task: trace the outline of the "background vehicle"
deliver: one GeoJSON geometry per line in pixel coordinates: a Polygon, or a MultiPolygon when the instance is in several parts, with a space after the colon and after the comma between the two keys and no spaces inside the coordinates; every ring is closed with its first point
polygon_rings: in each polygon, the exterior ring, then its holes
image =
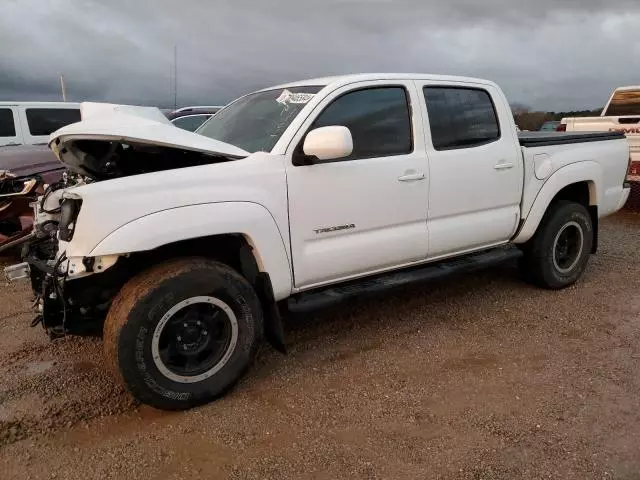
{"type": "Polygon", "coordinates": [[[31,230],[33,211],[28,205],[35,200],[37,195],[43,193],[42,189],[46,183],[54,183],[60,180],[64,167],[46,146],[50,133],[68,124],[80,121],[80,105],[76,103],[56,102],[0,102],[0,173],[0,191],[2,195],[0,202],[0,248],[26,236],[31,230]]]}
{"type": "Polygon", "coordinates": [[[68,124],[80,121],[80,107],[79,103],[55,102],[0,102],[0,147],[7,146],[46,144],[51,133],[68,124]]]}
{"type": "Polygon", "coordinates": [[[578,134],[518,133],[505,96],[495,83],[478,79],[427,75],[369,74],[315,79],[266,89],[237,99],[208,121],[197,134],[173,128],[159,111],[90,106],[83,110],[83,121],[55,132],[50,145],[61,161],[82,178],[48,194],[39,204],[35,230],[39,240],[30,243],[24,263],[5,270],[10,277],[30,276],[43,324],[52,337],[103,327],[106,356],[126,386],[139,400],[159,408],[180,409],[207,402],[227,391],[248,368],[264,335],[278,348],[284,348],[280,311],[306,311],[342,300],[517,258],[527,279],[542,287],[558,289],[571,285],[584,273],[590,253],[597,250],[599,218],[619,210],[627,199],[628,142],[617,132],[578,134]],[[55,223],[57,240],[40,230],[55,223]]]}
{"type": "Polygon", "coordinates": [[[26,236],[30,233],[33,222],[34,211],[30,204],[36,200],[38,196],[43,194],[45,185],[55,183],[61,180],[64,167],[46,145],[21,145],[0,148],[0,249],[26,236]]]}
{"type": "Polygon", "coordinates": [[[571,117],[563,119],[561,130],[569,132],[592,131],[608,131],[625,133],[629,142],[634,175],[640,175],[640,138],[640,86],[628,86],[619,88],[614,91],[599,117],[571,117]]]}
{"type": "Polygon", "coordinates": [[[213,107],[197,106],[192,107],[184,107],[174,111],[167,115],[167,116],[175,126],[192,132],[196,130],[207,120],[213,115],[219,111],[222,107],[218,106],[213,107]]]}
{"type": "Polygon", "coordinates": [[[556,131],[561,122],[559,121],[547,121],[543,123],[539,129],[539,131],[556,131]]]}

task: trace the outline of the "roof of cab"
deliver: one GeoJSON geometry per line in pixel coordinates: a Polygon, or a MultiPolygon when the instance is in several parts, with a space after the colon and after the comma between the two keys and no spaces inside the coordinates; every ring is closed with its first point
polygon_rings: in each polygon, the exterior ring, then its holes
{"type": "Polygon", "coordinates": [[[488,85],[495,85],[495,83],[488,80],[469,77],[427,74],[411,73],[361,73],[359,74],[353,74],[334,76],[316,78],[298,81],[270,87],[263,90],[304,86],[327,86],[331,85],[340,86],[359,82],[379,80],[422,80],[467,83],[472,83],[488,85]]]}

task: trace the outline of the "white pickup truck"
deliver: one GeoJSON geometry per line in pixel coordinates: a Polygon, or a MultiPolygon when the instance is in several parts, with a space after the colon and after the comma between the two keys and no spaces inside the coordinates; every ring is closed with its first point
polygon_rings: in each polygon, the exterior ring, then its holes
{"type": "Polygon", "coordinates": [[[600,131],[620,132],[625,134],[630,144],[631,164],[630,175],[640,180],[640,86],[619,87],[614,91],[599,117],[571,117],[562,119],[560,130],[569,132],[600,131]]]}
{"type": "Polygon", "coordinates": [[[123,106],[84,104],[82,121],[54,132],[49,146],[72,172],[58,189],[49,189],[36,206],[37,237],[25,249],[25,263],[5,269],[10,278],[30,276],[40,312],[32,324],[42,323],[52,337],[103,329],[106,356],[125,386],[141,401],[162,409],[181,409],[204,403],[226,392],[248,368],[263,337],[284,348],[280,312],[309,310],[358,295],[363,295],[517,258],[527,278],[541,286],[558,290],[579,279],[597,245],[598,219],[621,209],[627,198],[628,143],[621,133],[578,134],[528,133],[518,136],[507,100],[495,83],[471,78],[400,74],[367,74],[315,79],[270,88],[244,96],[227,106],[194,133],[175,128],[156,110],[123,106]]]}

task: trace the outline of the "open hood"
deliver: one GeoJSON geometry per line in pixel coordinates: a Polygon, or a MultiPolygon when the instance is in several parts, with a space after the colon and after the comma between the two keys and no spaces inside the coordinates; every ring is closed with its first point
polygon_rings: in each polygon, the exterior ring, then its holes
{"type": "Polygon", "coordinates": [[[166,147],[183,151],[195,152],[231,158],[246,158],[249,153],[232,145],[175,127],[158,108],[85,102],[81,106],[81,121],[64,127],[51,134],[48,145],[62,162],[69,165],[79,165],[83,161],[76,156],[82,153],[72,147],[74,142],[83,140],[113,142],[153,147],[166,147]]]}

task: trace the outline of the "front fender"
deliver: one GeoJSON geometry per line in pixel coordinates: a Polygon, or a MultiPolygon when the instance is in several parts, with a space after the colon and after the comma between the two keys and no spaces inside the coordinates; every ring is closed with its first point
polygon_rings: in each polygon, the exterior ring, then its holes
{"type": "Polygon", "coordinates": [[[165,210],[141,217],[122,226],[108,235],[90,252],[89,256],[96,257],[115,255],[151,250],[161,246],[184,240],[220,234],[238,233],[244,235],[254,249],[254,254],[260,270],[269,273],[273,287],[275,299],[279,300],[290,295],[292,286],[291,268],[284,241],[275,221],[269,211],[260,204],[248,202],[224,202],[218,203],[200,204],[165,210]]]}
{"type": "Polygon", "coordinates": [[[576,163],[570,164],[561,168],[548,178],[539,191],[527,216],[521,228],[516,236],[513,240],[514,243],[524,243],[533,237],[544,215],[555,196],[564,188],[572,184],[586,181],[589,185],[590,201],[590,205],[598,205],[602,188],[602,170],[598,163],[590,161],[576,163]]]}

